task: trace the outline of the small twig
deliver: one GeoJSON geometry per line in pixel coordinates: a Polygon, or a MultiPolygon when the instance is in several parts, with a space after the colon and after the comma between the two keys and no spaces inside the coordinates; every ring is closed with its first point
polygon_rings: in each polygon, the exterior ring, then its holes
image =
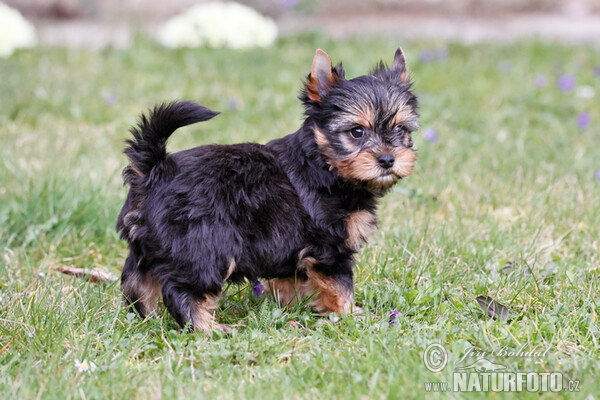
{"type": "Polygon", "coordinates": [[[10,347],[10,345],[14,342],[15,338],[12,338],[6,345],[1,348],[3,349],[0,349],[0,354],[2,354],[6,349],[10,347]]]}
{"type": "Polygon", "coordinates": [[[94,282],[114,282],[118,280],[117,276],[111,273],[106,272],[95,269],[88,269],[69,267],[56,267],[55,270],[65,274],[84,278],[88,278],[94,282]]]}

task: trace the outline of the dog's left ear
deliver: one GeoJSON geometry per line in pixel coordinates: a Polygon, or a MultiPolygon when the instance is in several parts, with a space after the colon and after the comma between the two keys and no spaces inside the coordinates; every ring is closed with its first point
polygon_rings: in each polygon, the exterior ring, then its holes
{"type": "Polygon", "coordinates": [[[344,74],[340,64],[337,68],[332,68],[332,63],[327,53],[320,49],[318,49],[315,54],[312,65],[310,74],[307,83],[307,94],[310,100],[317,102],[320,102],[337,82],[342,79],[344,74]]]}
{"type": "Polygon", "coordinates": [[[407,81],[409,78],[408,70],[406,64],[406,59],[403,50],[399,47],[396,51],[393,63],[390,70],[396,73],[398,77],[401,81],[407,81]]]}

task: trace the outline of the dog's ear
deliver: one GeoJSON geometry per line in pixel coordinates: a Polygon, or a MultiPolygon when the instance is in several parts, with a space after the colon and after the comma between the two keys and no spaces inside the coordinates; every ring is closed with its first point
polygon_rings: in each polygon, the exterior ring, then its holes
{"type": "Polygon", "coordinates": [[[399,47],[395,53],[394,60],[390,70],[397,74],[398,78],[402,81],[406,81],[409,79],[409,75],[406,63],[406,59],[403,50],[399,47]]]}
{"type": "Polygon", "coordinates": [[[327,53],[320,49],[318,49],[315,54],[312,65],[310,74],[307,83],[307,94],[310,100],[317,102],[320,102],[340,79],[343,79],[344,73],[341,65],[340,65],[333,69],[330,58],[327,53]]]}

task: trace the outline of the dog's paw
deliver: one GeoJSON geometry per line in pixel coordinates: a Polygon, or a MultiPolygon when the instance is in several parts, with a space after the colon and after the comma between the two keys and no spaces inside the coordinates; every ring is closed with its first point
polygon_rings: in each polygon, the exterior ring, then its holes
{"type": "Polygon", "coordinates": [[[356,318],[365,318],[366,314],[365,310],[363,308],[356,305],[353,305],[352,308],[351,313],[350,315],[356,318]]]}
{"type": "Polygon", "coordinates": [[[212,331],[214,332],[216,331],[226,335],[230,335],[232,331],[232,329],[229,325],[217,323],[216,323],[212,325],[212,331]]]}

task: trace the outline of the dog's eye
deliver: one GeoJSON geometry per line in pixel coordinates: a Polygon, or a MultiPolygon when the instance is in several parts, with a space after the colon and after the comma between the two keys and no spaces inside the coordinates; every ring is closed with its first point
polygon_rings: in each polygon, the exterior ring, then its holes
{"type": "Polygon", "coordinates": [[[401,134],[403,134],[407,132],[407,130],[405,126],[401,124],[397,125],[393,128],[394,133],[401,134]]]}
{"type": "Polygon", "coordinates": [[[360,127],[353,127],[350,132],[352,136],[353,137],[358,139],[364,136],[365,132],[364,128],[360,127]]]}

